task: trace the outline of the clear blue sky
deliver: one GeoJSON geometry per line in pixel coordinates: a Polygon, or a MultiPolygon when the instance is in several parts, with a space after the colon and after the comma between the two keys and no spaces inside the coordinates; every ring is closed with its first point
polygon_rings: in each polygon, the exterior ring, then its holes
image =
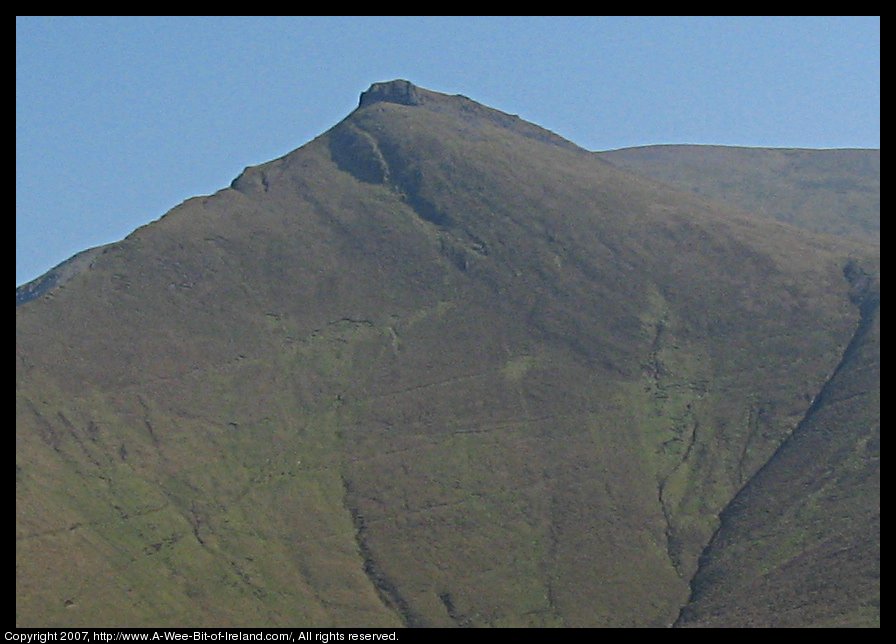
{"type": "Polygon", "coordinates": [[[224,188],[244,168],[283,155],[331,127],[356,107],[358,95],[375,81],[403,78],[436,91],[458,93],[540,124],[593,151],[665,142],[787,147],[880,147],[880,18],[323,18],[16,18],[16,283],[28,281],[80,250],[119,239],[190,197],[224,188]]]}

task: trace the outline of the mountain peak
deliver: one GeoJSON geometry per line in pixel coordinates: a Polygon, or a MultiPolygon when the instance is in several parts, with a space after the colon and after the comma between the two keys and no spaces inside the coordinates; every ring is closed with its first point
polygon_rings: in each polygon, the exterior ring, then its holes
{"type": "Polygon", "coordinates": [[[401,79],[371,84],[369,89],[360,95],[359,108],[379,102],[386,102],[412,106],[421,104],[422,100],[417,87],[407,80],[401,79]]]}
{"type": "Polygon", "coordinates": [[[407,106],[423,106],[430,111],[460,117],[467,121],[474,121],[478,119],[528,138],[537,140],[568,149],[581,150],[575,144],[552,132],[522,119],[518,115],[510,114],[482,104],[460,94],[451,95],[417,86],[405,79],[394,80],[374,83],[360,95],[359,109],[379,103],[389,103],[407,106]]]}

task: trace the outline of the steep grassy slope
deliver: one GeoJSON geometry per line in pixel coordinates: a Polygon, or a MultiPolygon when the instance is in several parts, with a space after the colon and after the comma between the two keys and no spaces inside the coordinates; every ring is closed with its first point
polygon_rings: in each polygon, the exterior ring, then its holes
{"type": "Polygon", "coordinates": [[[718,526],[717,515],[791,433],[842,360],[860,316],[843,267],[868,253],[858,244],[815,237],[775,223],[752,219],[631,175],[539,128],[472,102],[396,82],[374,86],[351,116],[324,135],[281,159],[247,170],[227,189],[186,203],[99,254],[87,269],[54,290],[17,308],[17,624],[24,625],[126,624],[501,625],[670,625],[686,602],[699,555],[718,526]]]}
{"type": "Polygon", "coordinates": [[[622,167],[666,183],[674,187],[701,195],[811,231],[840,235],[871,242],[880,243],[880,150],[860,149],[815,150],[746,148],[711,146],[664,145],[623,149],[600,153],[602,157],[622,167]]]}
{"type": "Polygon", "coordinates": [[[721,527],[702,557],[700,569],[694,580],[692,600],[683,612],[678,624],[689,626],[798,626],[808,624],[843,627],[880,626],[880,321],[879,284],[868,283],[867,276],[853,266],[852,273],[863,315],[840,365],[813,403],[799,427],[723,513],[721,527]]]}

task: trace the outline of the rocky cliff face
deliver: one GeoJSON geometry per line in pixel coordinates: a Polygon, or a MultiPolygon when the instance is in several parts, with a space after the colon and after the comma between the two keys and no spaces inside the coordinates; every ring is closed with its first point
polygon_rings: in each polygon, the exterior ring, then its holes
{"type": "Polygon", "coordinates": [[[392,81],[372,84],[369,89],[361,94],[359,103],[359,107],[364,107],[379,102],[386,102],[409,106],[418,105],[422,103],[421,95],[416,86],[406,80],[394,80],[392,81]]]}

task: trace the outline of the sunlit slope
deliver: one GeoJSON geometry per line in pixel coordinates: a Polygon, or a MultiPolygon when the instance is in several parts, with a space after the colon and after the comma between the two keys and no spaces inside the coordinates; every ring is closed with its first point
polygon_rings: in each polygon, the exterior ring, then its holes
{"type": "Polygon", "coordinates": [[[17,308],[17,624],[24,625],[142,624],[327,625],[670,625],[687,601],[698,558],[718,525],[717,516],[792,432],[842,360],[861,317],[843,270],[851,261],[869,265],[866,248],[747,217],[624,172],[544,130],[461,97],[444,96],[399,81],[373,86],[355,112],[323,136],[282,158],[245,171],[228,190],[188,201],[94,258],[89,268],[50,292],[17,308]]]}

